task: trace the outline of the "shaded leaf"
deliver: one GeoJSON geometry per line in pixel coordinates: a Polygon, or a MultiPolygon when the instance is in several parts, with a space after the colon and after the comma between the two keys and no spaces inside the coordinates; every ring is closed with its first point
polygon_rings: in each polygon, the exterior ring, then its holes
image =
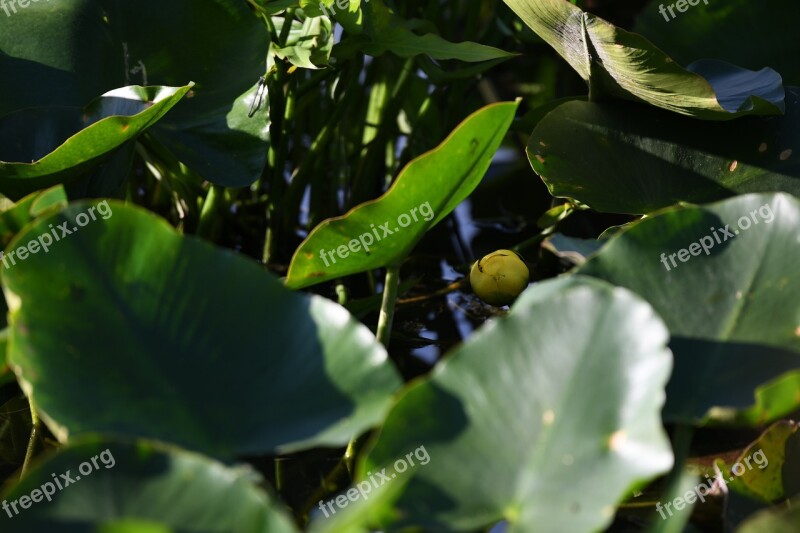
{"type": "Polygon", "coordinates": [[[6,512],[0,513],[0,525],[6,530],[35,533],[45,531],[53,533],[140,532],[189,531],[240,533],[291,533],[296,531],[287,514],[257,485],[263,482],[257,473],[245,466],[226,466],[201,455],[158,444],[141,441],[134,443],[92,437],[65,448],[34,467],[24,479],[4,493],[3,499],[17,503],[20,498],[39,489],[39,502],[28,501],[28,510],[16,505],[20,513],[9,518],[6,512]],[[53,480],[64,472],[74,481],[59,491],[53,480]],[[45,498],[41,491],[50,490],[53,494],[45,498]]]}
{"type": "Polygon", "coordinates": [[[264,74],[269,36],[263,25],[244,0],[174,0],[168,4],[155,0],[72,0],[67,2],[33,2],[10,18],[0,16],[0,78],[10,81],[0,86],[0,114],[31,107],[52,106],[81,106],[92,98],[118,87],[136,84],[143,85],[183,86],[193,80],[196,84],[192,91],[151,133],[193,171],[213,183],[228,186],[247,186],[260,176],[266,161],[268,130],[268,113],[265,107],[252,119],[246,117],[259,76],[264,74]]]}
{"type": "Polygon", "coordinates": [[[102,158],[154,125],[187,94],[193,84],[182,87],[145,87],[131,86],[113,90],[96,99],[83,108],[51,107],[30,108],[8,114],[0,119],[0,192],[14,199],[45,187],[67,182],[97,163],[102,158]]]}
{"type": "Polygon", "coordinates": [[[590,99],[621,98],[643,102],[677,113],[710,120],[727,120],[747,114],[766,115],[780,114],[784,111],[782,79],[778,73],[768,67],[755,72],[722,62],[706,61],[685,69],[640,35],[623,30],[594,15],[587,13],[565,0],[503,0],[507,5],[537,34],[558,52],[589,85],[590,99]]]}
{"type": "Polygon", "coordinates": [[[780,193],[741,196],[709,205],[670,210],[645,219],[610,239],[601,250],[576,271],[581,274],[594,276],[634,291],[648,301],[665,321],[672,336],[670,346],[675,356],[675,367],[668,389],[664,415],[669,421],[700,422],[710,420],[760,425],[788,413],[800,406],[800,278],[796,274],[800,251],[797,228],[800,217],[800,200],[780,193]]]}
{"type": "Polygon", "coordinates": [[[744,193],[785,191],[800,197],[800,88],[789,88],[787,98],[787,114],[782,117],[745,117],[732,123],[701,122],[662,111],[629,104],[566,103],[547,115],[533,131],[528,148],[530,162],[554,196],[575,198],[600,211],[637,214],[645,213],[680,202],[704,203],[744,193]]]}
{"type": "MultiPolygon", "coordinates": [[[[317,446],[339,446],[380,421],[401,381],[374,336],[341,307],[325,299],[292,293],[255,263],[191,237],[182,236],[162,220],[142,210],[109,201],[114,215],[93,222],[53,244],[47,254],[34,254],[2,273],[11,327],[9,359],[23,385],[32,395],[50,429],[62,441],[92,431],[153,438],[220,456],[282,452],[317,446]],[[222,277],[224,284],[209,282],[222,277]]],[[[91,204],[77,203],[54,216],[38,220],[12,242],[14,248],[50,231],[49,224],[72,226],[91,204]]]]}

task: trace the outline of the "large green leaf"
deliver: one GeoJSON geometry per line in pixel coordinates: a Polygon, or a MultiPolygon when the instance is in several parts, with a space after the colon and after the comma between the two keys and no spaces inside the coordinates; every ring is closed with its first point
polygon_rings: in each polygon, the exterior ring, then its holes
{"type": "MultiPolygon", "coordinates": [[[[293,293],[255,263],[191,237],[183,237],[162,220],[145,211],[110,202],[100,211],[104,216],[53,243],[48,252],[28,256],[3,272],[11,332],[8,360],[59,440],[94,431],[154,438],[220,456],[294,450],[317,445],[340,445],[381,420],[400,381],[377,340],[341,307],[326,299],[293,293]]],[[[77,203],[55,216],[41,219],[15,238],[6,253],[50,232],[50,225],[74,228],[92,204],[77,203]]]]}
{"type": "Polygon", "coordinates": [[[394,466],[424,446],[430,461],[408,469],[414,474],[396,506],[401,525],[416,524],[432,530],[471,531],[504,519],[509,521],[511,532],[548,531],[597,531],[612,522],[614,505],[629,490],[672,467],[672,454],[661,424],[660,412],[671,365],[666,328],[650,306],[629,292],[586,278],[564,278],[536,284],[523,293],[507,317],[489,323],[461,346],[437,367],[432,377],[408,390],[390,413],[374,447],[358,469],[362,480],[386,467],[388,479],[409,475],[394,466]]]}
{"type": "Polygon", "coordinates": [[[435,149],[410,162],[402,171],[389,191],[379,198],[356,207],[344,216],[326,220],[314,229],[296,251],[291,263],[287,279],[287,286],[297,289],[332,279],[392,264],[404,259],[425,232],[439,222],[473,191],[485,174],[514,117],[518,104],[506,102],[487,106],[468,117],[435,149]],[[342,248],[343,253],[323,256],[322,251],[335,251],[342,248]],[[354,241],[359,244],[348,248],[354,241]]]}
{"type": "Polygon", "coordinates": [[[693,422],[709,419],[760,424],[789,413],[800,405],[800,281],[796,267],[800,259],[798,225],[800,221],[800,200],[780,193],[746,195],[709,205],[669,211],[646,219],[614,237],[576,272],[601,278],[632,290],[650,302],[668,326],[672,336],[671,347],[675,355],[675,368],[669,385],[665,415],[666,419],[693,422]]]}
{"type": "Polygon", "coordinates": [[[82,109],[69,107],[40,107],[23,109],[0,118],[0,192],[12,198],[17,198],[42,188],[66,182],[100,162],[105,157],[155,124],[188,93],[193,84],[182,87],[148,87],[130,86],[111,91],[94,100],[82,109]]]}
{"type": "Polygon", "coordinates": [[[644,213],[682,201],[700,203],[723,199],[740,193],[785,191],[800,197],[800,88],[790,88],[787,93],[787,114],[782,117],[745,117],[731,123],[702,122],[634,104],[573,102],[564,104],[546,116],[533,131],[527,150],[532,166],[543,179],[553,195],[575,198],[600,211],[637,214],[644,213]]]}
{"type": "Polygon", "coordinates": [[[626,31],[582,10],[566,0],[503,0],[507,5],[535,32],[561,55],[589,85],[590,97],[595,100],[607,97],[628,99],[644,102],[677,113],[710,120],[727,120],[743,115],[773,115],[782,113],[784,108],[784,95],[781,76],[770,68],[764,68],[756,73],[724,62],[709,60],[691,65],[685,69],[640,35],[626,31]]]}
{"type": "Polygon", "coordinates": [[[66,2],[34,2],[10,17],[0,16],[0,78],[6,81],[0,87],[0,114],[29,107],[54,106],[80,106],[98,95],[118,87],[135,84],[146,85],[182,86],[193,80],[197,84],[187,98],[150,132],[196,173],[218,184],[236,186],[249,184],[259,177],[266,160],[267,114],[264,108],[253,120],[246,117],[257,79],[264,73],[269,37],[264,27],[242,0],[176,0],[166,3],[156,0],[71,0],[66,2]]]}
{"type": "Polygon", "coordinates": [[[23,479],[0,498],[7,502],[9,510],[0,512],[0,529],[22,533],[89,533],[117,531],[155,532],[290,533],[297,531],[286,513],[257,485],[263,482],[258,474],[246,466],[229,467],[201,455],[145,441],[130,443],[117,440],[90,438],[63,449],[34,468],[23,479]],[[55,480],[64,488],[60,491],[55,480]]]}
{"type": "Polygon", "coordinates": [[[660,13],[658,8],[669,6],[672,2],[650,2],[637,19],[634,30],[649,39],[680,63],[688,64],[702,57],[729,61],[750,69],[756,69],[768,65],[780,73],[786,84],[800,86],[800,66],[796,58],[800,55],[800,32],[796,32],[796,22],[800,17],[800,3],[781,0],[726,0],[722,2],[702,2],[683,13],[678,13],[675,19],[660,13]],[[754,21],[769,21],[769,24],[754,24],[754,21]]]}

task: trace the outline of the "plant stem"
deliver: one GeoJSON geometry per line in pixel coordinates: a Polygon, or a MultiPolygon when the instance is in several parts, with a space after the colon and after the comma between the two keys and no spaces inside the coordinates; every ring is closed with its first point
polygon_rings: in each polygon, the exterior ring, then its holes
{"type": "Polygon", "coordinates": [[[283,468],[283,462],[285,459],[281,457],[275,457],[274,461],[275,471],[275,483],[276,491],[279,495],[283,488],[283,479],[284,475],[283,468]]]}
{"type": "Polygon", "coordinates": [[[34,455],[40,427],[40,420],[34,404],[32,398],[28,397],[32,423],[31,432],[20,476],[20,480],[24,477],[29,468],[34,455]]]}
{"type": "Polygon", "coordinates": [[[224,188],[213,184],[210,188],[202,207],[196,235],[210,240],[213,233],[220,198],[224,195],[224,188]]]}
{"type": "Polygon", "coordinates": [[[522,242],[511,248],[511,250],[516,252],[521,253],[521,251],[538,244],[542,241],[547,237],[552,234],[556,231],[557,226],[554,225],[544,229],[544,230],[525,241],[522,242]]]}
{"type": "Polygon", "coordinates": [[[387,268],[384,286],[383,296],[380,313],[377,331],[377,338],[387,349],[389,344],[394,313],[398,290],[399,280],[399,266],[391,266],[387,268]]]}

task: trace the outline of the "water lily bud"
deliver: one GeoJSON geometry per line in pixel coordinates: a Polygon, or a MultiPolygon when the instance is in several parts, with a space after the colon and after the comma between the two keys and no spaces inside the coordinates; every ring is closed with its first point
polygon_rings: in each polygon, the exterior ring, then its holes
{"type": "Polygon", "coordinates": [[[527,287],[529,280],[529,270],[518,254],[512,251],[501,249],[487,255],[473,265],[470,274],[470,283],[476,295],[490,305],[499,306],[511,304],[522,291],[527,287]]]}

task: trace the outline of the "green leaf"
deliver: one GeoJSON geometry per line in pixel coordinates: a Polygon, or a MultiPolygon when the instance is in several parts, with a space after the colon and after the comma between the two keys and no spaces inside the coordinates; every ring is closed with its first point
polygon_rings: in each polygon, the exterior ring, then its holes
{"type": "Polygon", "coordinates": [[[796,423],[789,421],[779,421],[766,430],[760,437],[740,454],[732,465],[724,465],[726,471],[731,477],[729,487],[733,490],[768,503],[776,501],[787,496],[784,492],[783,472],[785,468],[786,445],[788,440],[799,430],[796,423]]]}
{"type": "Polygon", "coordinates": [[[546,212],[538,219],[537,224],[538,227],[544,229],[554,226],[569,216],[574,210],[574,204],[567,202],[550,209],[546,212]]]}
{"type": "Polygon", "coordinates": [[[0,513],[0,528],[21,533],[61,533],[198,531],[236,533],[291,533],[296,531],[287,514],[258,485],[264,482],[255,471],[245,466],[226,466],[204,456],[159,444],[140,441],[133,443],[93,437],[65,448],[36,466],[0,499],[8,502],[9,511],[0,513]],[[36,489],[39,502],[27,500],[27,510],[20,505],[20,498],[31,496],[36,489]],[[59,490],[53,479],[68,485],[59,490]],[[18,514],[14,513],[11,502],[15,503],[18,514]],[[72,482],[62,478],[65,473],[72,482]]]}
{"type": "Polygon", "coordinates": [[[410,162],[401,172],[388,192],[379,198],[357,206],[344,216],[326,220],[314,229],[296,251],[291,262],[286,282],[288,287],[298,289],[340,277],[401,262],[425,233],[445,217],[474,190],[483,177],[496,151],[502,142],[518,108],[518,103],[508,102],[486,106],[468,117],[435,149],[410,162]],[[334,252],[342,248],[342,254],[322,255],[322,251],[334,252]]]}
{"type": "Polygon", "coordinates": [[[670,468],[673,461],[669,443],[662,428],[660,414],[672,358],[666,348],[667,330],[650,306],[631,293],[587,278],[565,278],[537,283],[522,294],[507,317],[490,322],[441,362],[432,376],[408,390],[391,411],[373,449],[359,467],[359,480],[386,467],[388,477],[409,475],[394,467],[422,446],[429,457],[428,465],[418,463],[407,471],[414,474],[397,505],[398,527],[414,524],[428,530],[459,531],[481,529],[504,518],[510,523],[509,531],[598,531],[612,522],[614,505],[631,489],[670,468]],[[569,487],[568,491],[552,490],[556,486],[569,487]]]}
{"type": "MultiPolygon", "coordinates": [[[[93,207],[104,215],[51,245],[48,254],[33,254],[3,272],[10,324],[9,361],[55,435],[62,441],[92,431],[157,439],[218,456],[285,452],[316,446],[339,446],[380,421],[401,381],[375,337],[341,307],[323,298],[292,293],[259,265],[228,251],[218,250],[202,240],[181,235],[162,220],[139,208],[104,202],[93,207]]],[[[12,242],[13,249],[50,232],[50,225],[73,228],[93,204],[77,203],[57,215],[38,220],[12,242]]]]}
{"type": "Polygon", "coordinates": [[[395,27],[386,32],[377,34],[368,45],[364,46],[364,50],[368,55],[378,56],[388,51],[405,58],[412,57],[423,54],[438,60],[446,60],[453,59],[468,62],[477,62],[501,59],[508,59],[516,55],[496,48],[471,42],[465,42],[455,43],[448,41],[437,35],[430,33],[422,35],[417,35],[407,28],[401,27],[395,27]]]}
{"type": "Polygon", "coordinates": [[[621,29],[563,0],[503,0],[507,5],[537,34],[558,52],[589,85],[591,99],[620,98],[643,102],[677,113],[710,120],[728,120],[744,115],[780,115],[784,109],[784,94],[780,75],[768,67],[755,72],[723,62],[709,60],[683,68],[642,36],[621,29]]]}
{"type": "MultiPolygon", "coordinates": [[[[334,42],[334,35],[331,22],[327,17],[307,18],[303,21],[293,20],[291,29],[287,37],[286,44],[283,48],[276,45],[271,46],[271,53],[282,59],[286,59],[292,64],[302,68],[316,69],[328,64],[334,42]]],[[[285,19],[276,19],[274,23],[277,32],[281,32],[285,19]]]]}
{"type": "Polygon", "coordinates": [[[800,497],[797,497],[780,506],[771,508],[754,514],[739,526],[736,533],[796,533],[800,527],[800,497]]]}
{"type": "Polygon", "coordinates": [[[668,389],[664,415],[667,420],[687,422],[719,421],[762,424],[791,412],[800,405],[797,389],[800,384],[800,277],[796,276],[800,254],[797,225],[800,215],[800,201],[787,194],[745,195],[705,206],[671,210],[649,217],[611,238],[603,248],[579,269],[578,273],[597,277],[632,290],[650,302],[669,327],[672,337],[670,346],[675,356],[675,367],[668,389]]]}
{"type": "Polygon", "coordinates": [[[467,62],[478,62],[499,59],[508,59],[517,55],[496,48],[471,42],[453,43],[433,33],[418,35],[412,31],[413,23],[397,16],[384,4],[383,0],[371,0],[364,5],[367,33],[371,39],[363,45],[363,51],[369,55],[378,56],[388,51],[405,58],[424,54],[434,59],[441,60],[455,59],[467,62]]]}
{"type": "MultiPolygon", "coordinates": [[[[275,15],[289,8],[299,7],[302,3],[306,3],[306,0],[250,0],[254,3],[269,16],[275,15]]],[[[307,2],[313,5],[313,2],[309,1],[307,2]]],[[[332,0],[322,0],[325,1],[334,1],[332,0]]]]}
{"type": "Polygon", "coordinates": [[[0,119],[0,192],[14,199],[50,185],[68,182],[98,163],[101,159],[154,125],[187,94],[193,84],[182,87],[125,87],[111,91],[94,100],[84,108],[54,107],[27,108],[7,115],[0,119]]]}
{"type": "Polygon", "coordinates": [[[701,122],[662,111],[631,104],[572,102],[564,104],[546,116],[533,131],[528,147],[528,156],[534,169],[542,178],[554,196],[575,198],[600,211],[636,214],[645,213],[683,201],[695,203],[704,203],[744,193],[785,191],[800,197],[800,88],[788,88],[787,113],[784,117],[747,117],[731,123],[701,122]]]}
{"type": "Polygon", "coordinates": [[[14,204],[0,213],[0,243],[4,249],[14,236],[26,225],[39,216],[45,215],[51,212],[60,210],[67,206],[68,200],[63,186],[59,185],[49,189],[32,193],[14,204]]]}
{"type": "Polygon", "coordinates": [[[0,16],[0,78],[7,81],[0,88],[0,115],[27,107],[60,106],[76,107],[114,88],[129,85],[158,85],[178,87],[194,81],[197,85],[177,107],[150,132],[194,172],[214,183],[227,186],[247,186],[259,177],[265,165],[268,139],[267,112],[264,108],[252,119],[246,118],[259,76],[264,74],[269,36],[262,23],[243,0],[173,0],[167,8],[159,0],[72,0],[67,2],[34,2],[11,17],[0,16]]]}
{"type": "Polygon", "coordinates": [[[746,0],[727,0],[723,2],[701,2],[673,20],[659,13],[659,7],[668,3],[650,2],[637,18],[634,30],[670,54],[678,62],[688,64],[701,57],[709,57],[735,63],[750,69],[757,69],[767,65],[779,72],[787,85],[800,85],[800,68],[796,59],[800,54],[800,38],[795,30],[797,21],[800,17],[800,3],[794,2],[775,3],[746,0]],[[768,20],[770,24],[753,24],[762,20],[768,20]]]}

